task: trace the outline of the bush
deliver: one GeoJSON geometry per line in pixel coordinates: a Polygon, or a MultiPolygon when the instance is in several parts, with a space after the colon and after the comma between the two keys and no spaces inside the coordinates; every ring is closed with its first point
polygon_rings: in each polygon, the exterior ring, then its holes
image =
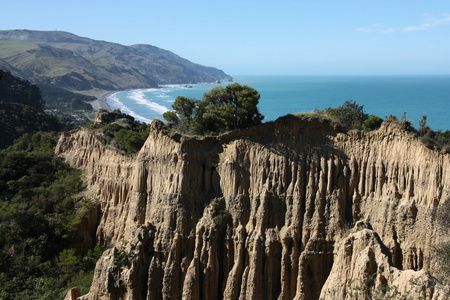
{"type": "Polygon", "coordinates": [[[363,122],[369,117],[364,111],[362,106],[358,105],[355,101],[351,100],[346,100],[348,101],[343,102],[345,103],[337,108],[332,108],[330,107],[325,110],[326,113],[331,116],[332,119],[336,119],[341,125],[348,129],[361,129],[363,122]]]}
{"type": "Polygon", "coordinates": [[[86,124],[85,128],[96,129],[102,129],[103,131],[104,142],[127,154],[133,154],[138,152],[145,142],[150,132],[151,126],[137,121],[131,116],[120,112],[120,110],[114,110],[113,112],[109,112],[102,110],[97,117],[97,122],[86,124]]]}
{"type": "Polygon", "coordinates": [[[70,129],[71,125],[62,123],[57,117],[38,111],[35,109],[28,106],[8,103],[0,102],[0,150],[12,144],[14,140],[20,138],[24,133],[33,134],[40,131],[44,131],[48,132],[55,131],[61,131],[70,129]]]}
{"type": "Polygon", "coordinates": [[[116,136],[116,141],[119,145],[119,148],[125,149],[126,153],[128,154],[132,154],[138,152],[141,148],[145,142],[145,138],[143,137],[138,133],[133,131],[129,131],[127,130],[122,128],[116,133],[115,138],[116,136]]]}
{"type": "Polygon", "coordinates": [[[419,122],[419,126],[420,126],[419,130],[422,135],[425,131],[427,126],[426,125],[427,119],[427,115],[423,115],[421,120],[419,122]]]}
{"type": "Polygon", "coordinates": [[[221,210],[216,211],[214,217],[213,215],[213,220],[216,225],[220,227],[230,220],[231,216],[229,212],[225,209],[221,209],[221,210]]]}
{"type": "Polygon", "coordinates": [[[313,115],[318,117],[329,121],[334,124],[337,124],[341,126],[346,129],[361,129],[363,122],[369,117],[364,111],[362,106],[358,105],[355,101],[351,100],[346,100],[344,104],[336,108],[329,107],[324,110],[320,110],[316,109],[313,115]]]}
{"type": "Polygon", "coordinates": [[[382,122],[383,124],[383,119],[375,115],[370,115],[362,124],[362,129],[365,131],[370,131],[375,130],[381,127],[382,122]]]}
{"type": "Polygon", "coordinates": [[[384,122],[392,123],[407,131],[413,132],[417,132],[416,131],[413,126],[413,122],[406,119],[406,113],[405,111],[403,115],[402,115],[400,120],[394,115],[392,115],[392,114],[386,117],[385,118],[384,122]]]}
{"type": "Polygon", "coordinates": [[[126,246],[128,243],[129,242],[124,240],[122,243],[120,250],[114,253],[114,262],[116,266],[120,268],[127,267],[128,267],[130,263],[129,260],[129,255],[127,251],[126,250],[126,246]]]}

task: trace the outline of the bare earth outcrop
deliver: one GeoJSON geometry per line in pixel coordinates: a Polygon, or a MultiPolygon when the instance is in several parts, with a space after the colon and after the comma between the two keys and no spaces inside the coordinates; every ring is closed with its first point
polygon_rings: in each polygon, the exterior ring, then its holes
{"type": "Polygon", "coordinates": [[[221,136],[199,139],[168,135],[162,130],[160,121],[153,121],[150,135],[140,152],[133,156],[123,156],[101,144],[94,132],[84,129],[65,134],[60,139],[55,151],[75,167],[84,169],[88,186],[87,193],[99,201],[100,209],[96,238],[107,250],[97,264],[91,291],[81,299],[318,299],[351,298],[357,292],[369,294],[384,287],[393,287],[402,295],[413,295],[418,285],[423,285],[435,299],[443,298],[428,271],[431,246],[446,238],[435,229],[433,211],[450,198],[450,155],[428,149],[407,133],[392,125],[383,125],[381,129],[368,133],[358,132],[340,133],[326,123],[287,119],[225,134],[221,136]],[[125,241],[129,263],[124,265],[113,263],[125,241]],[[356,282],[371,282],[371,290],[356,289],[356,282]]]}

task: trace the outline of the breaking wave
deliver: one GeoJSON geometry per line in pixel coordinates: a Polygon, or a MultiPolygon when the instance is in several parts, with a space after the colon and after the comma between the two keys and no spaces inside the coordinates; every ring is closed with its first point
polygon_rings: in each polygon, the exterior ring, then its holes
{"type": "Polygon", "coordinates": [[[149,124],[152,120],[140,115],[131,109],[126,105],[122,102],[121,102],[117,96],[118,92],[108,97],[107,102],[111,109],[118,109],[123,113],[124,113],[128,114],[132,116],[136,119],[142,122],[147,123],[149,124]]]}

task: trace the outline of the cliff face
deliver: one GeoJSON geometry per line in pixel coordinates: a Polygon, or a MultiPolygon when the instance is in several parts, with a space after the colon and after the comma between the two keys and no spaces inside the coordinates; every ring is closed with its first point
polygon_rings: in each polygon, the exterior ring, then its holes
{"type": "Polygon", "coordinates": [[[368,278],[376,272],[376,286],[393,285],[403,289],[405,280],[417,275],[428,278],[424,270],[430,266],[427,258],[433,244],[443,239],[433,225],[433,210],[450,197],[450,156],[430,150],[398,128],[386,125],[377,131],[368,133],[357,132],[339,133],[327,124],[294,120],[284,120],[201,140],[171,137],[160,130],[160,121],[153,121],[150,135],[140,152],[134,156],[122,156],[104,147],[90,130],[80,130],[62,135],[55,151],[75,167],[85,169],[89,192],[99,200],[101,210],[97,231],[97,240],[108,249],[97,264],[93,284],[89,294],[82,299],[306,299],[328,298],[337,293],[348,296],[350,292],[345,286],[348,281],[368,278]],[[124,243],[130,264],[120,265],[114,263],[114,257],[124,253],[119,250],[124,243]]]}

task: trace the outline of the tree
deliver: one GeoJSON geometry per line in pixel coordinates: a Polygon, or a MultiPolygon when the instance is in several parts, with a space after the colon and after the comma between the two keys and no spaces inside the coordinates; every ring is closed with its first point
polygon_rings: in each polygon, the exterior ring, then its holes
{"type": "Polygon", "coordinates": [[[230,122],[230,127],[243,128],[257,124],[260,124],[264,117],[258,112],[257,105],[259,101],[260,97],[259,93],[254,89],[247,86],[242,86],[236,83],[232,85],[228,85],[225,89],[226,94],[229,96],[229,100],[228,104],[232,105],[229,107],[232,112],[230,122]]]}
{"type": "Polygon", "coordinates": [[[332,118],[336,118],[338,122],[342,124],[345,127],[349,129],[360,129],[363,122],[369,117],[364,111],[363,106],[357,105],[355,101],[351,100],[346,100],[344,104],[337,108],[332,108],[330,107],[326,109],[326,113],[328,113],[332,118]]]}
{"type": "Polygon", "coordinates": [[[426,130],[427,115],[423,115],[421,120],[419,122],[420,129],[420,133],[423,135],[425,134],[426,130]]]}
{"type": "Polygon", "coordinates": [[[189,127],[192,120],[195,107],[195,99],[192,99],[180,96],[175,99],[173,106],[172,104],[173,111],[164,112],[163,116],[168,122],[178,126],[179,131],[188,131],[189,127]]]}
{"type": "Polygon", "coordinates": [[[264,117],[259,112],[257,106],[261,95],[254,89],[248,86],[235,83],[224,87],[217,87],[204,94],[202,101],[183,97],[178,97],[172,106],[173,110],[162,115],[169,124],[177,126],[180,131],[185,132],[189,131],[197,134],[204,135],[217,134],[221,132],[247,127],[260,124],[264,117]]]}

